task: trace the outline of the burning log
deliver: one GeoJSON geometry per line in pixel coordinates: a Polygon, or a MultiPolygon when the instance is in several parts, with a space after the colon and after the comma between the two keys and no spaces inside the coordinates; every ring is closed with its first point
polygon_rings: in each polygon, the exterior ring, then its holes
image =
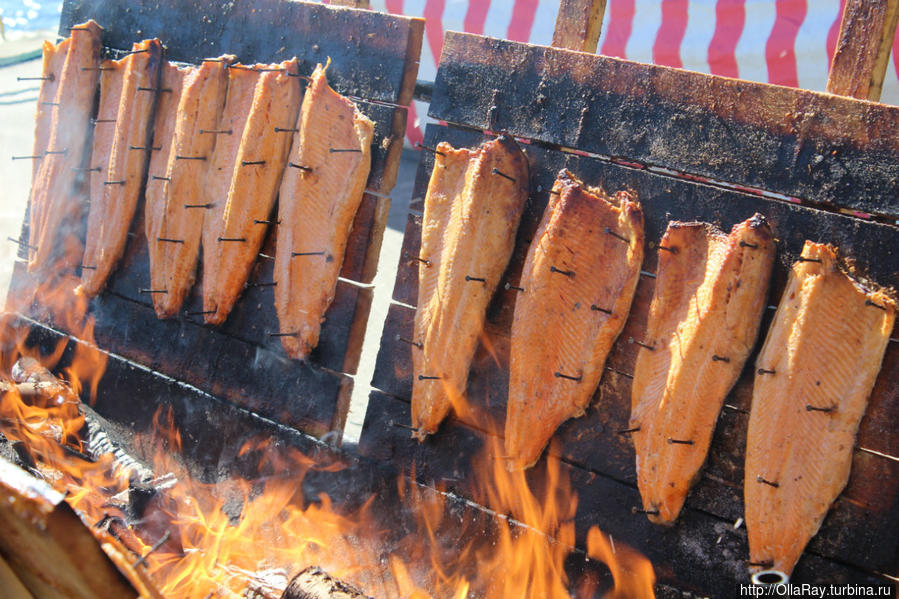
{"type": "Polygon", "coordinates": [[[281,599],[371,599],[370,597],[348,584],[333,578],[327,573],[318,567],[308,567],[293,578],[281,596],[281,599]]]}

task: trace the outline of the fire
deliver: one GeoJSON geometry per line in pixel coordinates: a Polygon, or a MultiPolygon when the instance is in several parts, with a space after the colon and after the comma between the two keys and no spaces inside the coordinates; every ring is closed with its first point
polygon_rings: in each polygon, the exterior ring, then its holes
{"type": "MultiPolygon", "coordinates": [[[[24,398],[14,388],[0,397],[0,430],[10,438],[25,442],[49,482],[68,493],[67,500],[89,526],[103,522],[145,565],[163,597],[241,597],[250,587],[268,597],[278,597],[293,573],[314,564],[378,597],[475,599],[593,597],[596,589],[595,580],[570,580],[565,563],[577,555],[575,522],[577,498],[561,462],[551,455],[532,471],[507,471],[500,435],[486,432],[484,448],[472,461],[472,500],[488,510],[478,509],[443,489],[419,485],[414,475],[399,478],[396,492],[402,503],[402,517],[411,522],[400,532],[389,518],[395,507],[379,505],[377,496],[370,497],[361,507],[348,514],[323,493],[312,501],[303,492],[303,480],[311,472],[334,472],[345,466],[340,459],[307,456],[295,449],[271,446],[267,439],[246,443],[238,452],[243,460],[255,459],[258,476],[250,479],[235,477],[212,484],[193,479],[178,459],[182,441],[171,412],[158,412],[154,433],[136,439],[141,455],[150,456],[152,472],[171,481],[151,497],[149,506],[136,520],[117,506],[116,501],[133,487],[135,475],[107,454],[92,462],[80,442],[84,418],[78,394],[94,398],[108,358],[92,344],[93,321],[83,318],[87,308],[69,287],[38,287],[33,291],[40,305],[49,306],[67,330],[78,332],[79,344],[62,376],[67,384],[24,398]]],[[[653,597],[654,574],[651,564],[638,553],[592,527],[587,534],[587,553],[579,555],[606,563],[615,581],[610,597],[653,597]]],[[[6,369],[23,355],[39,356],[25,345],[25,337],[8,316],[1,335],[4,342],[0,363],[6,369]]],[[[65,353],[65,341],[42,361],[54,368],[65,353]]],[[[460,397],[458,412],[469,415],[477,411],[460,397]]]]}

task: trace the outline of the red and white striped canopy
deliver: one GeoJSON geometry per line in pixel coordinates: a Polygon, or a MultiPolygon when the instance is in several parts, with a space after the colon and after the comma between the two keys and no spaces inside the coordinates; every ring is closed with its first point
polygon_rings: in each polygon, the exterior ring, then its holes
{"type": "MultiPolygon", "coordinates": [[[[829,65],[837,40],[844,0],[608,0],[598,51],[605,55],[726,76],[817,90],[825,90],[829,65]]],[[[372,0],[372,9],[426,18],[426,33],[423,45],[419,79],[434,80],[445,30],[465,31],[518,41],[547,45],[551,42],[559,0],[372,0]]],[[[883,87],[882,102],[899,105],[899,38],[897,34],[883,87]]],[[[421,141],[427,106],[415,101],[409,120],[409,142],[421,141]]]]}

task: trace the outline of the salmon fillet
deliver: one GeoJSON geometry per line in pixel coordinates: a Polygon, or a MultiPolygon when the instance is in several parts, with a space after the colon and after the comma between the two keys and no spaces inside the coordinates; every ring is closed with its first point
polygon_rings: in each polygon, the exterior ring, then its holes
{"type": "Polygon", "coordinates": [[[558,426],[566,420],[583,414],[600,381],[607,355],[627,320],[643,260],[644,228],[642,210],[635,196],[622,190],[611,197],[601,189],[587,187],[565,169],[559,173],[540,225],[528,251],[519,286],[523,288],[516,301],[512,325],[509,394],[505,432],[505,448],[509,469],[528,468],[536,462],[558,426]]]}
{"type": "Polygon", "coordinates": [[[374,125],[352,102],[328,87],[325,67],[318,65],[313,73],[302,102],[299,120],[300,133],[294,136],[288,162],[305,168],[286,168],[280,189],[275,270],[275,301],[284,350],[292,358],[305,358],[317,344],[324,315],[333,298],[348,239],[356,212],[361,202],[371,165],[371,147],[374,125]]]}
{"type": "MultiPolygon", "coordinates": [[[[52,104],[55,100],[61,77],[62,69],[69,47],[71,38],[66,38],[55,45],[49,41],[44,41],[42,47],[43,52],[41,77],[43,78],[39,91],[37,109],[35,117],[35,138],[32,155],[42,157],[48,146],[52,124],[52,117],[55,109],[52,104]]],[[[35,180],[41,163],[39,159],[33,159],[32,180],[35,180]]]]}
{"type": "Polygon", "coordinates": [[[213,167],[208,176],[209,203],[214,204],[206,213],[204,228],[203,294],[205,321],[212,324],[223,324],[242,291],[264,240],[289,152],[300,105],[301,91],[297,78],[289,75],[297,72],[296,58],[277,65],[255,65],[252,70],[232,68],[229,92],[220,128],[234,130],[232,135],[222,136],[217,143],[213,167]]]}
{"type": "Polygon", "coordinates": [[[57,263],[62,267],[73,267],[80,263],[83,251],[76,228],[81,226],[85,205],[80,189],[82,178],[77,176],[79,169],[83,168],[88,149],[86,141],[90,138],[90,118],[93,110],[99,73],[101,28],[92,20],[72,28],[71,39],[61,72],[52,111],[49,141],[32,188],[29,230],[29,272],[39,271],[57,263]]]}
{"type": "Polygon", "coordinates": [[[652,522],[669,525],[676,520],[689,490],[705,460],[718,416],[726,396],[738,378],[756,340],[766,301],[775,252],[773,233],[763,216],[757,214],[733,227],[729,235],[709,224],[697,222],[670,222],[659,246],[657,276],[645,337],[637,358],[632,387],[631,429],[636,453],[637,480],[644,508],[652,522]]]}
{"type": "Polygon", "coordinates": [[[452,407],[461,412],[469,371],[485,322],[487,307],[512,255],[516,234],[527,197],[529,174],[527,159],[512,137],[503,135],[474,149],[455,149],[445,142],[439,144],[425,200],[419,268],[419,291],[412,351],[414,372],[411,408],[414,437],[420,440],[435,432],[452,407]]]}
{"type": "MultiPolygon", "coordinates": [[[[184,74],[181,95],[176,110],[176,117],[163,188],[164,197],[161,203],[155,195],[159,191],[154,189],[154,201],[148,202],[146,224],[150,262],[151,286],[154,308],[159,318],[168,318],[177,314],[195,278],[202,232],[203,209],[195,207],[206,203],[206,174],[211,163],[216,142],[218,126],[225,100],[228,82],[228,67],[235,59],[228,55],[206,61],[184,74]]],[[[153,143],[160,145],[164,140],[153,143]]]]}
{"type": "Polygon", "coordinates": [[[774,568],[790,574],[808,541],[816,534],[829,509],[848,481],[857,430],[879,371],[896,317],[896,303],[882,291],[867,290],[838,268],[836,250],[832,246],[806,241],[800,260],[795,263],[758,360],[747,438],[744,491],[751,568],[774,568]]]}
{"type": "Polygon", "coordinates": [[[91,173],[91,200],[85,244],[81,283],[77,291],[91,297],[95,296],[103,289],[110,274],[124,252],[128,232],[135,212],[149,157],[150,121],[157,93],[159,68],[162,57],[162,48],[158,39],[134,43],[132,54],[122,59],[121,64],[112,71],[104,71],[101,77],[101,99],[94,139],[94,149],[99,155],[93,156],[90,165],[102,169],[91,173]],[[114,76],[118,81],[104,87],[107,75],[114,76]],[[113,98],[119,98],[112,117],[113,109],[105,105],[113,103],[113,98]],[[108,166],[103,168],[103,158],[108,158],[108,166]],[[115,123],[105,122],[111,117],[115,123]]]}

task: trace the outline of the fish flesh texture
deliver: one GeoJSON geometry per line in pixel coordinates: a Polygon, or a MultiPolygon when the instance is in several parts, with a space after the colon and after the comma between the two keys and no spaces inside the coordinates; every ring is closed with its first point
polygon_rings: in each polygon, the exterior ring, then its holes
{"type": "Polygon", "coordinates": [[[883,291],[867,289],[840,269],[835,247],[806,241],[800,260],[794,264],[772,324],[756,362],[757,367],[747,437],[744,489],[746,523],[752,569],[773,568],[790,575],[808,541],[816,534],[833,502],[848,482],[857,431],[879,371],[895,321],[897,303],[883,291]]]}
{"type": "Polygon", "coordinates": [[[181,95],[176,109],[176,119],[166,170],[163,201],[147,202],[146,227],[150,261],[151,293],[158,318],[169,318],[177,314],[195,279],[202,233],[204,207],[207,203],[206,177],[215,147],[219,122],[227,93],[229,65],[235,60],[234,56],[227,55],[204,62],[184,75],[181,95]]]}
{"type": "Polygon", "coordinates": [[[133,45],[132,52],[111,70],[102,72],[100,106],[96,125],[91,167],[101,169],[91,172],[91,198],[80,286],[76,291],[91,297],[95,296],[103,289],[109,276],[124,252],[128,233],[135,213],[149,158],[150,122],[158,87],[159,66],[162,58],[162,46],[158,39],[140,41],[133,45]],[[107,84],[107,74],[112,80],[107,84]],[[115,109],[108,106],[114,102],[115,109]]]}
{"type": "MultiPolygon", "coordinates": [[[[37,109],[35,117],[35,138],[32,155],[36,157],[42,157],[48,146],[51,130],[55,99],[61,77],[63,64],[72,38],[65,38],[57,44],[47,41],[43,41],[42,52],[42,69],[41,73],[42,81],[39,91],[37,109]]],[[[33,158],[32,180],[34,181],[41,163],[41,158],[33,158]]]]}
{"type": "Polygon", "coordinates": [[[283,346],[288,357],[304,360],[318,343],[323,316],[334,298],[339,273],[355,215],[362,200],[371,165],[371,146],[375,124],[360,111],[354,102],[334,91],[327,83],[326,66],[318,65],[312,75],[303,98],[299,119],[299,134],[295,134],[289,156],[290,167],[285,170],[280,189],[275,264],[275,302],[283,346]]]}
{"type": "Polygon", "coordinates": [[[79,232],[86,204],[81,188],[82,178],[74,175],[84,167],[90,136],[91,119],[99,74],[101,28],[92,20],[72,28],[71,38],[60,75],[52,110],[49,140],[32,188],[30,200],[28,272],[33,272],[52,267],[73,267],[80,263],[83,251],[79,232]]]}
{"type": "Polygon", "coordinates": [[[699,222],[670,222],[659,245],[657,277],[644,340],[637,357],[632,386],[631,428],[636,454],[637,481],[645,511],[652,522],[669,525],[675,521],[688,493],[705,460],[716,423],[725,398],[739,376],[756,341],[766,301],[775,252],[774,236],[765,218],[758,214],[734,226],[728,235],[710,224],[699,222]]]}
{"type": "Polygon", "coordinates": [[[505,431],[505,450],[510,470],[531,467],[538,459],[558,426],[568,419],[583,415],[600,381],[607,355],[626,322],[637,285],[644,252],[644,224],[641,206],[633,193],[621,191],[611,196],[599,188],[588,187],[564,169],[559,173],[539,227],[528,251],[519,285],[523,289],[517,296],[512,324],[509,393],[505,431]]]}
{"type": "Polygon", "coordinates": [[[208,198],[212,206],[206,213],[203,229],[203,294],[205,321],[211,324],[223,324],[242,291],[265,238],[293,137],[302,94],[296,75],[298,62],[295,58],[277,65],[258,65],[246,68],[231,68],[229,90],[220,128],[232,130],[233,134],[220,137],[216,146],[212,167],[207,177],[208,198]]]}
{"type": "Polygon", "coordinates": [[[503,135],[474,149],[456,149],[445,142],[438,143],[434,166],[425,199],[419,267],[418,305],[415,318],[412,352],[414,379],[411,405],[413,436],[420,440],[433,433],[452,408],[460,414],[471,364],[485,323],[487,307],[512,255],[517,231],[527,198],[529,171],[527,158],[512,137],[503,135]]]}

